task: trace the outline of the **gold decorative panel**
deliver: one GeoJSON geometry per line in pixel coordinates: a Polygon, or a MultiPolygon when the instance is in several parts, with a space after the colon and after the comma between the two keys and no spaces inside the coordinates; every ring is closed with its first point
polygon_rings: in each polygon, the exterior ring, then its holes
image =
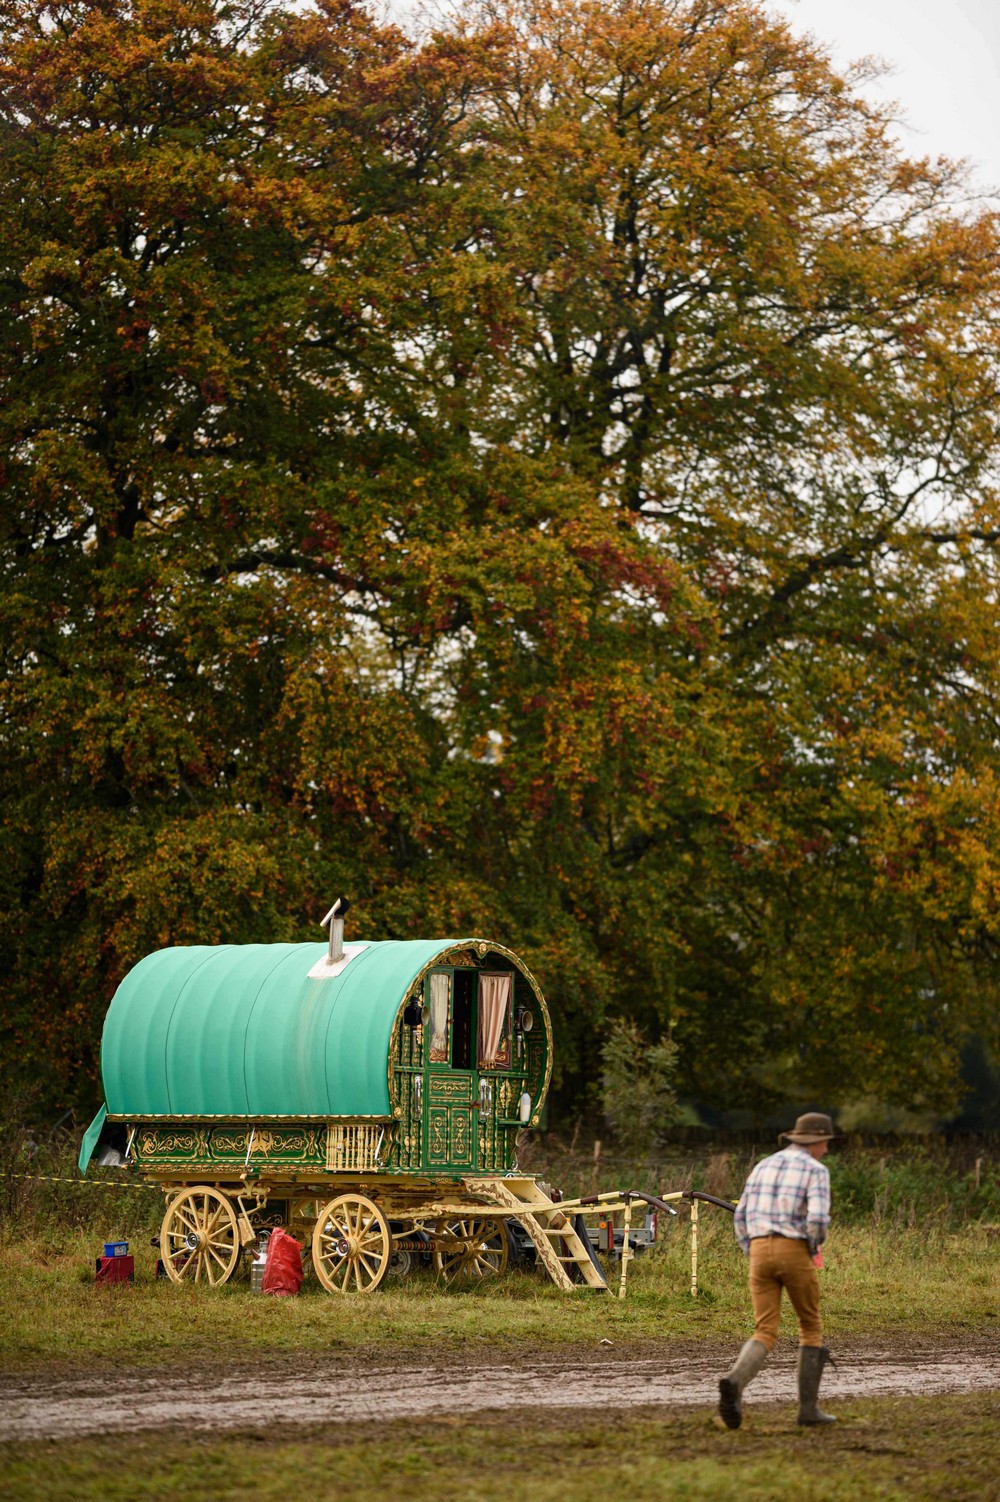
{"type": "Polygon", "coordinates": [[[427,1085],[428,1099],[435,1101],[470,1104],[470,1078],[468,1074],[456,1074],[432,1073],[428,1076],[427,1085]]]}
{"type": "Polygon", "coordinates": [[[384,1136],[384,1127],[368,1123],[351,1124],[330,1123],[327,1129],[327,1142],[326,1165],[328,1171],[335,1172],[342,1171],[373,1170],[379,1167],[377,1159],[380,1143],[384,1136]]]}

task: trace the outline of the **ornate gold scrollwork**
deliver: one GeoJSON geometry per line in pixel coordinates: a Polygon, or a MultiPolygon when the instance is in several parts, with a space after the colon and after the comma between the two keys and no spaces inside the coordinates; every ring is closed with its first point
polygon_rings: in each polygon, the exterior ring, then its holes
{"type": "Polygon", "coordinates": [[[453,1117],[453,1140],[454,1154],[456,1162],[463,1162],[469,1157],[469,1137],[468,1133],[469,1121],[464,1113],[456,1112],[453,1117]]]}
{"type": "Polygon", "coordinates": [[[137,1134],[135,1147],[139,1158],[184,1155],[191,1157],[197,1155],[199,1145],[198,1140],[199,1134],[190,1129],[176,1130],[157,1128],[149,1128],[137,1134]]]}
{"type": "Polygon", "coordinates": [[[211,1150],[217,1154],[235,1155],[245,1153],[248,1145],[248,1130],[217,1130],[211,1132],[211,1150]]]}
{"type": "Polygon", "coordinates": [[[437,1101],[459,1098],[468,1100],[469,1082],[467,1077],[432,1073],[428,1076],[428,1095],[430,1099],[437,1101]]]}
{"type": "Polygon", "coordinates": [[[432,1161],[442,1162],[446,1160],[448,1144],[447,1139],[447,1114],[443,1111],[434,1111],[429,1114],[429,1129],[430,1133],[429,1154],[432,1161]]]}

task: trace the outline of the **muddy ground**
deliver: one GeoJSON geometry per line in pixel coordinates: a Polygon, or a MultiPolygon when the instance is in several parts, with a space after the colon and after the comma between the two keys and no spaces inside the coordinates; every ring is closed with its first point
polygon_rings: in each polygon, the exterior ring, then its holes
{"type": "MultiPolygon", "coordinates": [[[[717,1379],[732,1359],[734,1347],[664,1340],[659,1342],[600,1344],[502,1354],[493,1360],[469,1351],[436,1354],[425,1349],[325,1357],[275,1356],[242,1367],[202,1361],[116,1373],[68,1371],[57,1376],[0,1378],[0,1441],[41,1440],[183,1427],[187,1432],[365,1423],[428,1415],[494,1413],[499,1409],[628,1410],[641,1406],[714,1407],[717,1379]]],[[[839,1342],[834,1347],[838,1364],[824,1374],[823,1395],[835,1409],[836,1399],[1000,1390],[1000,1338],[992,1334],[953,1341],[914,1339],[839,1342]]],[[[783,1342],[750,1391],[752,1404],[792,1403],[795,1389],[795,1347],[783,1342]]]]}

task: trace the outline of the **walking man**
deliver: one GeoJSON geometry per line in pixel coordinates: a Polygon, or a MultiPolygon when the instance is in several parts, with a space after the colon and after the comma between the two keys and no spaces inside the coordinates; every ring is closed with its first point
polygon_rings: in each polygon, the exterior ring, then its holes
{"type": "Polygon", "coordinates": [[[782,1289],[787,1291],[799,1321],[798,1388],[800,1425],[828,1424],[836,1420],[818,1407],[818,1392],[823,1368],[831,1354],[823,1343],[817,1266],[819,1248],[827,1234],[830,1215],[830,1184],[828,1168],[821,1162],[836,1134],[830,1117],[816,1112],[800,1116],[791,1131],[779,1134],[789,1145],[758,1163],[750,1173],[735,1212],[735,1231],[741,1249],[750,1256],[749,1281],[755,1320],[754,1336],[745,1343],[730,1371],[719,1382],[719,1412],[725,1425],[733,1430],[742,1424],[742,1391],[759,1372],[775,1344],[778,1334],[782,1289]]]}

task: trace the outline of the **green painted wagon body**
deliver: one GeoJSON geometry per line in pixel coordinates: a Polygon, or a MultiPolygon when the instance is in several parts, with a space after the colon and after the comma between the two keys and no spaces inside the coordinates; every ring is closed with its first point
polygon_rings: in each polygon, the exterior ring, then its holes
{"type": "Polygon", "coordinates": [[[515,1166],[517,1133],[536,1119],[550,1078],[551,1034],[547,1008],[533,977],[508,949],[481,939],[354,943],[330,966],[325,944],[170,947],[147,956],[121,982],[105,1021],[101,1057],[107,1120],[133,1127],[130,1156],[142,1168],[243,1166],[270,1169],[359,1167],[382,1174],[508,1172],[515,1166]],[[497,1040],[484,1036],[484,982],[501,993],[497,1040]]]}
{"type": "Polygon", "coordinates": [[[560,1218],[532,1180],[517,1175],[518,1134],[537,1122],[552,1070],[550,1018],[539,987],[517,955],[496,942],[472,938],[366,943],[200,946],[167,948],[147,956],[122,980],[105,1020],[101,1059],[105,1104],[83,1141],[81,1171],[111,1133],[126,1143],[126,1164],[162,1187],[169,1198],[160,1243],[167,1275],[225,1281],[268,1223],[313,1231],[313,1262],[324,1286],[339,1291],[377,1287],[402,1245],[427,1235],[443,1268],[492,1270],[506,1261],[502,1216],[514,1214],[526,1225],[555,1281],[569,1287],[564,1264],[578,1262],[589,1284],[604,1284],[571,1228],[545,1229],[560,1218]]]}

